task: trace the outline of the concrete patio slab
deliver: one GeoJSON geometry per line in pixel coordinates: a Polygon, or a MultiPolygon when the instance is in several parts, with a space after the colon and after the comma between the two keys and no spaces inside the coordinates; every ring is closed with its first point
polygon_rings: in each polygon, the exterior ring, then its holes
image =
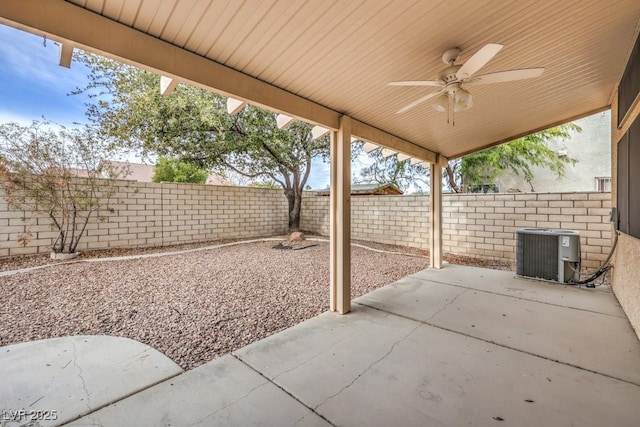
{"type": "Polygon", "coordinates": [[[328,312],[266,339],[243,348],[233,353],[237,357],[294,395],[308,407],[315,408],[322,404],[328,397],[337,394],[372,365],[389,354],[395,343],[402,341],[420,325],[416,322],[356,305],[348,316],[328,312]],[[298,336],[323,344],[313,349],[300,344],[298,336]],[[317,372],[310,383],[309,376],[300,372],[317,372]]]}
{"type": "Polygon", "coordinates": [[[332,315],[320,316],[274,336],[248,346],[234,353],[238,357],[335,425],[385,426],[390,425],[414,426],[509,425],[518,426],[561,425],[601,426],[605,425],[636,426],[640,411],[637,403],[640,398],[640,387],[632,384],[473,338],[364,307],[357,307],[349,316],[355,325],[350,328],[352,339],[332,339],[327,326],[341,319],[332,315]],[[301,334],[326,344],[324,351],[307,353],[305,361],[299,355],[306,352],[299,347],[295,337],[301,334]],[[359,336],[370,340],[368,347],[360,345],[359,336]],[[391,322],[399,329],[392,333],[387,326],[391,322]],[[281,355],[287,353],[294,355],[295,362],[281,355]]]}
{"type": "Polygon", "coordinates": [[[255,371],[232,356],[228,355],[214,361],[189,371],[184,374],[100,410],[70,424],[75,427],[86,426],[120,427],[125,426],[244,426],[253,425],[318,427],[329,426],[327,422],[277,387],[255,371]]]}
{"type": "Polygon", "coordinates": [[[448,264],[443,269],[426,269],[402,279],[398,282],[415,279],[441,283],[514,297],[596,312],[626,318],[618,302],[609,287],[601,287],[593,289],[538,280],[517,278],[514,272],[448,264]],[[592,298],[594,293],[609,295],[606,297],[592,298]],[[564,292],[557,292],[560,288],[564,292]]]}
{"type": "Polygon", "coordinates": [[[0,409],[2,413],[0,425],[23,425],[54,426],[63,424],[181,373],[182,369],[170,359],[147,345],[125,338],[105,336],[69,336],[11,345],[0,348],[0,377],[2,381],[0,389],[0,409]],[[31,420],[38,424],[28,424],[31,420]]]}
{"type": "MultiPolygon", "coordinates": [[[[496,274],[509,272],[480,272],[487,275],[499,276],[503,290],[498,294],[495,279],[485,281],[476,274],[474,282],[469,278],[470,287],[461,284],[449,285],[449,281],[455,283],[460,274],[460,268],[448,268],[437,271],[426,271],[370,293],[356,300],[360,304],[404,316],[435,326],[535,355],[579,367],[640,385],[640,344],[626,318],[620,317],[621,307],[617,307],[618,315],[609,314],[617,303],[611,293],[597,292],[587,289],[579,289],[522,279],[496,274]],[[568,308],[556,303],[566,303],[587,308],[568,308]],[[486,284],[492,291],[479,290],[478,283],[486,284]],[[520,289],[507,297],[504,289],[520,289]],[[439,279],[435,282],[427,279],[435,276],[439,279]]],[[[478,273],[477,269],[471,269],[467,274],[478,273]]]]}
{"type": "MultiPolygon", "coordinates": [[[[395,345],[389,355],[371,366],[337,394],[329,396],[316,410],[335,425],[364,426],[529,426],[637,426],[640,413],[637,403],[640,396],[640,388],[599,375],[556,363],[428,326],[424,325],[395,345]]],[[[312,383],[313,373],[300,371],[312,383]]]]}

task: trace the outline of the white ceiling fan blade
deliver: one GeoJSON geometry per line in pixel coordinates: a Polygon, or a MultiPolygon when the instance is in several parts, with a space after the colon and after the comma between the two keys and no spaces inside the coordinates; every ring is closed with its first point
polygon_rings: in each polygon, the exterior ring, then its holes
{"type": "Polygon", "coordinates": [[[442,86],[445,84],[441,81],[431,80],[421,80],[415,81],[411,80],[409,81],[396,81],[388,83],[387,86],[438,86],[442,86]]]}
{"type": "Polygon", "coordinates": [[[397,111],[397,115],[405,112],[425,102],[430,99],[439,95],[443,92],[443,90],[439,90],[441,91],[434,92],[420,98],[397,111]]]}
{"type": "Polygon", "coordinates": [[[504,46],[500,44],[488,44],[484,46],[463,64],[456,74],[459,80],[463,80],[471,77],[495,56],[504,46]]]}
{"type": "Polygon", "coordinates": [[[491,73],[478,76],[465,83],[465,86],[470,86],[480,84],[486,84],[504,82],[527,79],[538,77],[542,75],[544,71],[544,68],[530,68],[528,69],[520,69],[491,73]]]}

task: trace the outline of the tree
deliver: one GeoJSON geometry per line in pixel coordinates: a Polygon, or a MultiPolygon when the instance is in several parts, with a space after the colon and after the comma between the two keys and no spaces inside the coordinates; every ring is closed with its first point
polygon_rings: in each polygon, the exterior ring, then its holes
{"type": "Polygon", "coordinates": [[[575,164],[577,160],[564,156],[560,156],[548,146],[551,141],[571,138],[571,132],[581,132],[581,128],[573,123],[568,123],[542,131],[462,157],[461,159],[450,161],[446,171],[449,186],[456,192],[462,192],[464,187],[471,188],[488,184],[492,184],[495,179],[509,170],[518,175],[522,175],[531,187],[531,191],[535,191],[532,184],[533,176],[532,167],[546,168],[558,178],[564,177],[566,164],[575,164]]]}
{"type": "Polygon", "coordinates": [[[88,87],[78,89],[75,93],[88,93],[92,100],[87,111],[88,118],[100,127],[103,136],[117,145],[140,150],[143,155],[153,154],[178,158],[221,174],[236,173],[255,181],[273,181],[282,188],[288,201],[290,231],[299,230],[302,193],[309,176],[312,159],[317,156],[328,156],[329,148],[328,138],[312,140],[311,125],[297,121],[284,130],[277,127],[276,114],[254,106],[247,106],[234,117],[226,112],[226,98],[205,90],[180,83],[170,97],[160,95],[160,76],[98,56],[83,54],[78,57],[90,68],[88,87]]]}
{"type": "MultiPolygon", "coordinates": [[[[572,132],[581,132],[580,126],[569,123],[538,132],[497,146],[450,161],[445,171],[446,182],[452,191],[459,193],[471,188],[490,185],[500,175],[510,170],[517,175],[522,175],[532,188],[533,173],[532,167],[547,168],[559,178],[564,176],[566,164],[575,164],[576,160],[565,156],[560,156],[548,146],[552,140],[569,139],[572,132]]],[[[408,160],[398,161],[397,156],[382,157],[381,150],[375,150],[368,155],[374,162],[361,170],[361,182],[392,183],[405,191],[412,186],[418,188],[428,185],[429,169],[421,166],[411,164],[408,160]]]]}
{"type": "Polygon", "coordinates": [[[154,170],[154,174],[152,178],[152,182],[171,182],[190,183],[203,184],[206,182],[208,175],[207,171],[193,164],[187,162],[179,161],[175,159],[169,159],[165,157],[161,157],[154,170]]]}
{"type": "MultiPolygon", "coordinates": [[[[92,128],[69,129],[46,122],[34,121],[29,127],[13,123],[0,125],[0,185],[4,191],[6,200],[11,208],[31,213],[41,212],[47,215],[58,233],[51,248],[54,253],[74,253],[91,219],[102,220],[100,210],[108,211],[110,198],[115,194],[117,188],[114,179],[126,175],[126,171],[120,170],[110,162],[100,162],[105,158],[113,157],[114,153],[99,139],[92,128]]],[[[24,244],[28,244],[30,232],[18,239],[24,244]]],[[[27,221],[26,214],[23,220],[27,221]]]]}
{"type": "MultiPolygon", "coordinates": [[[[418,191],[422,191],[429,186],[429,167],[422,164],[412,164],[409,160],[399,161],[396,155],[384,157],[380,149],[368,153],[368,157],[372,163],[360,169],[360,177],[355,180],[358,183],[392,184],[405,192],[412,187],[418,191]]],[[[355,153],[354,157],[362,155],[362,151],[360,150],[355,153]]]]}

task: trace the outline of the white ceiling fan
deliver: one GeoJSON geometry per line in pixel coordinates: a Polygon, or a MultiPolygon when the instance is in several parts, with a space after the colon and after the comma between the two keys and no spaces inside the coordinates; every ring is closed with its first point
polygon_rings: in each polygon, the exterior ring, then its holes
{"type": "Polygon", "coordinates": [[[495,83],[526,79],[537,77],[543,74],[545,68],[532,68],[503,71],[476,76],[474,75],[486,64],[504,47],[500,44],[486,44],[462,65],[454,65],[461,52],[458,48],[449,49],[443,54],[442,61],[450,66],[440,73],[438,80],[418,80],[396,81],[388,83],[389,86],[429,86],[441,88],[435,92],[430,93],[414,101],[397,111],[398,114],[408,111],[432,98],[436,98],[433,107],[436,111],[448,112],[448,123],[454,124],[454,113],[468,109],[474,104],[471,94],[465,89],[474,85],[495,83]]]}

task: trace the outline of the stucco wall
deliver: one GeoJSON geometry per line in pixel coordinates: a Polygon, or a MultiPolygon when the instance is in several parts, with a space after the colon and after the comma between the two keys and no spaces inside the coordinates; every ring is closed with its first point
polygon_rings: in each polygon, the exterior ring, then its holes
{"type": "Polygon", "coordinates": [[[614,265],[613,274],[612,286],[616,296],[640,339],[640,240],[625,234],[620,234],[618,240],[614,265]]]}
{"type": "MultiPolygon", "coordinates": [[[[619,242],[613,260],[614,267],[612,284],[614,292],[636,332],[640,339],[640,256],[640,240],[624,234],[619,234],[619,242]]],[[[613,190],[613,205],[616,205],[617,143],[627,131],[632,122],[640,116],[640,102],[637,102],[619,129],[617,125],[617,93],[612,102],[612,148],[612,175],[614,179],[613,190]]]]}

